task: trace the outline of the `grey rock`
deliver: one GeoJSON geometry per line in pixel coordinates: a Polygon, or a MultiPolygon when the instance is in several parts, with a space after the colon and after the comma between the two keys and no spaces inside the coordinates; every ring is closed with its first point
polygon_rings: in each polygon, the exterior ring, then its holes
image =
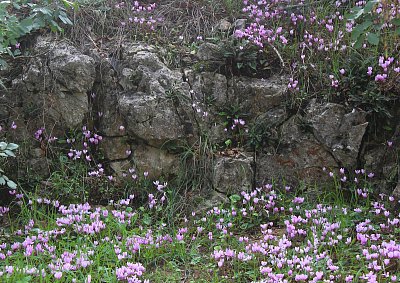
{"type": "Polygon", "coordinates": [[[56,48],[52,50],[49,60],[49,68],[53,78],[59,86],[59,90],[74,93],[85,93],[92,88],[95,77],[95,61],[90,57],[81,53],[74,47],[71,44],[62,42],[56,48]]]}
{"type": "Polygon", "coordinates": [[[119,83],[125,91],[126,90],[134,90],[135,88],[135,87],[132,82],[132,78],[135,73],[134,70],[133,70],[129,68],[123,68],[123,69],[121,73],[119,83]]]}
{"type": "Polygon", "coordinates": [[[265,121],[266,124],[270,127],[275,127],[281,125],[288,117],[286,110],[283,108],[275,108],[268,110],[266,113],[262,114],[260,118],[265,121]]]}
{"type": "MultiPolygon", "coordinates": [[[[140,46],[135,46],[133,51],[127,52],[126,56],[129,69],[125,69],[125,73],[129,76],[129,84],[125,82],[124,86],[132,90],[117,94],[118,104],[116,108],[126,127],[129,136],[146,141],[149,145],[161,147],[167,141],[182,139],[193,136],[194,130],[190,120],[189,113],[192,112],[189,99],[189,85],[182,81],[182,75],[180,71],[176,70],[171,70],[165,66],[155,53],[150,52],[148,48],[140,48],[140,46]]],[[[111,115],[110,116],[117,117],[117,115],[111,115]]]]}
{"type": "Polygon", "coordinates": [[[167,152],[157,148],[149,146],[141,145],[135,148],[133,152],[133,158],[136,168],[141,172],[148,172],[151,179],[157,179],[161,177],[169,177],[178,175],[179,165],[179,157],[175,155],[167,153],[167,152]]]}
{"type": "Polygon", "coordinates": [[[319,105],[314,99],[310,104],[307,111],[306,119],[312,126],[314,135],[319,141],[330,149],[335,158],[341,162],[345,166],[355,167],[362,140],[368,125],[366,121],[366,113],[358,110],[354,109],[349,113],[344,106],[332,103],[320,104],[319,105]]]}
{"type": "Polygon", "coordinates": [[[271,109],[281,106],[286,100],[285,94],[287,90],[287,85],[285,82],[283,77],[273,77],[266,79],[240,77],[231,79],[229,82],[230,89],[228,89],[228,93],[233,92],[235,96],[234,100],[230,98],[229,105],[234,103],[241,106],[242,111],[250,113],[252,118],[260,115],[271,109]]]}
{"type": "Polygon", "coordinates": [[[233,25],[235,30],[244,30],[246,26],[247,19],[237,19],[234,23],[233,25]]]}
{"type": "Polygon", "coordinates": [[[119,94],[114,92],[110,92],[101,96],[99,103],[99,113],[93,113],[98,116],[99,125],[99,129],[104,135],[109,136],[120,136],[125,134],[125,132],[121,132],[120,127],[125,125],[124,120],[119,110],[118,98],[119,94]]]}
{"type": "Polygon", "coordinates": [[[214,168],[214,175],[213,180],[214,188],[219,192],[226,194],[230,194],[239,193],[242,191],[247,191],[252,188],[253,180],[252,157],[244,156],[238,158],[230,157],[220,157],[216,158],[216,162],[214,168]]]}
{"type": "Polygon", "coordinates": [[[25,120],[37,120],[37,128],[45,124],[50,129],[54,129],[59,133],[67,129],[71,129],[82,125],[82,123],[89,111],[89,105],[88,98],[86,93],[75,93],[55,91],[49,93],[45,91],[32,95],[28,92],[23,95],[23,111],[25,114],[25,120]]]}
{"type": "Polygon", "coordinates": [[[203,199],[199,199],[197,203],[199,203],[199,205],[193,210],[197,213],[204,213],[209,210],[215,207],[220,207],[222,203],[223,204],[224,204],[228,203],[229,199],[225,194],[214,191],[211,191],[207,197],[203,199]]]}
{"type": "Polygon", "coordinates": [[[130,94],[121,98],[119,102],[119,109],[125,121],[127,133],[129,136],[138,138],[145,141],[150,145],[160,147],[165,143],[169,141],[183,140],[193,136],[193,127],[192,129],[188,120],[188,126],[184,123],[187,117],[182,117],[177,113],[176,108],[171,100],[167,98],[153,95],[147,95],[143,94],[140,96],[136,94],[130,94]]]}
{"type": "Polygon", "coordinates": [[[128,59],[135,56],[136,54],[140,52],[157,53],[157,51],[155,47],[144,43],[125,43],[122,45],[124,56],[128,58],[128,59]]]}
{"type": "Polygon", "coordinates": [[[127,142],[127,138],[125,137],[103,137],[103,139],[101,143],[101,149],[105,157],[109,160],[116,160],[125,159],[129,157],[130,146],[127,142]]]}
{"type": "Polygon", "coordinates": [[[281,144],[279,148],[271,148],[264,150],[264,153],[259,154],[257,158],[257,180],[260,185],[273,181],[296,185],[300,179],[309,185],[319,181],[327,180],[327,174],[323,171],[323,167],[333,168],[337,168],[338,166],[331,153],[313,137],[313,135],[302,130],[300,124],[302,118],[298,116],[294,116],[282,124],[280,131],[281,135],[280,140],[281,144]]]}
{"type": "Polygon", "coordinates": [[[35,119],[39,119],[38,114],[43,116],[42,119],[49,128],[55,127],[61,130],[80,126],[83,120],[89,111],[89,104],[87,94],[92,88],[95,78],[95,61],[90,57],[83,54],[68,42],[64,41],[55,41],[50,38],[40,38],[34,48],[34,50],[41,54],[30,61],[27,69],[21,76],[13,81],[13,87],[19,90],[26,120],[35,119]]]}
{"type": "Polygon", "coordinates": [[[50,174],[50,168],[49,164],[51,164],[50,160],[44,157],[39,157],[41,158],[34,158],[27,160],[26,165],[27,170],[28,170],[32,173],[34,173],[35,177],[42,178],[47,178],[50,174]]]}
{"type": "Polygon", "coordinates": [[[210,43],[204,43],[200,45],[196,55],[197,55],[198,59],[202,61],[221,61],[221,57],[220,48],[218,45],[210,43]]]}
{"type": "Polygon", "coordinates": [[[281,143],[280,136],[280,126],[284,123],[288,116],[286,110],[283,108],[273,108],[253,119],[250,130],[250,135],[252,139],[257,143],[253,145],[260,146],[264,146],[267,144],[271,145],[281,143]]]}
{"type": "Polygon", "coordinates": [[[398,199],[400,199],[400,178],[399,181],[392,194],[392,195],[398,199]]]}
{"type": "Polygon", "coordinates": [[[121,161],[114,161],[110,162],[110,167],[117,176],[120,179],[117,179],[117,183],[118,182],[124,178],[123,175],[125,173],[129,172],[129,169],[132,168],[132,164],[127,160],[123,160],[121,161]]]}
{"type": "Polygon", "coordinates": [[[224,19],[220,20],[218,24],[217,23],[216,28],[218,31],[225,32],[229,31],[231,29],[232,25],[228,20],[224,19]]]}
{"type": "Polygon", "coordinates": [[[176,70],[171,70],[165,66],[156,54],[145,51],[140,51],[132,56],[128,56],[129,61],[127,61],[129,68],[134,71],[129,71],[130,82],[136,87],[138,92],[143,92],[149,95],[159,95],[164,94],[168,91],[177,90],[184,92],[188,92],[189,87],[182,82],[182,75],[180,71],[176,70]]]}
{"type": "Polygon", "coordinates": [[[49,69],[44,59],[38,58],[33,58],[28,66],[26,71],[23,73],[21,78],[18,78],[13,81],[13,87],[18,89],[18,88],[26,90],[30,92],[34,92],[45,91],[45,89],[52,85],[52,80],[49,69]]]}
{"type": "Polygon", "coordinates": [[[54,109],[60,116],[61,120],[66,127],[71,129],[81,125],[85,117],[89,111],[89,107],[88,98],[86,93],[67,93],[61,92],[54,96],[54,100],[55,104],[53,104],[54,109]]]}
{"type": "Polygon", "coordinates": [[[199,74],[194,74],[193,79],[191,83],[193,90],[197,99],[201,101],[207,101],[211,104],[213,104],[220,107],[225,104],[228,100],[227,93],[227,80],[225,76],[217,73],[207,72],[203,72],[199,74]]]}
{"type": "Polygon", "coordinates": [[[399,139],[396,139],[396,133],[392,138],[393,143],[390,147],[386,144],[380,144],[379,146],[371,147],[363,154],[364,167],[370,172],[374,172],[375,176],[371,181],[379,191],[379,192],[387,194],[395,193],[399,186],[398,184],[400,183],[398,157],[397,153],[400,149],[399,139]],[[393,190],[395,186],[395,190],[393,190]]]}

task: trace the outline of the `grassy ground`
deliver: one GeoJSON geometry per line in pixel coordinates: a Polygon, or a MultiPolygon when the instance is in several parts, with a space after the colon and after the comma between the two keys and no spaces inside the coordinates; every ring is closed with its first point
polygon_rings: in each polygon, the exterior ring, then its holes
{"type": "MultiPolygon", "coordinates": [[[[123,193],[125,198],[103,204],[104,199],[112,198],[113,193],[122,191],[109,183],[100,182],[91,184],[100,192],[99,204],[70,204],[72,199],[88,200],[88,168],[78,171],[75,167],[62,167],[59,171],[53,172],[47,189],[54,190],[53,195],[62,197],[63,201],[47,198],[20,187],[10,191],[11,204],[0,208],[0,282],[258,282],[398,282],[400,278],[400,227],[399,200],[389,196],[371,194],[370,172],[359,172],[346,176],[344,171],[332,173],[332,187],[311,189],[322,193],[309,197],[296,188],[266,185],[253,191],[230,196],[230,202],[209,210],[177,215],[176,208],[179,204],[172,188],[155,185],[152,194],[145,194],[147,188],[136,187],[123,193]]],[[[243,6],[236,0],[208,1],[166,0],[146,13],[120,1],[81,0],[82,7],[73,13],[74,26],[65,33],[76,43],[89,43],[108,56],[115,50],[108,50],[107,46],[120,47],[120,42],[142,39],[154,44],[163,44],[173,63],[180,53],[195,53],[199,45],[206,41],[224,44],[227,69],[263,77],[274,64],[290,75],[288,86],[294,101],[300,104],[311,97],[360,108],[372,115],[391,116],[398,99],[399,60],[398,1],[381,0],[370,11],[367,4],[354,1],[303,1],[272,1],[269,6],[262,1],[247,1],[243,6]],[[232,22],[239,17],[247,18],[246,28],[230,37],[233,30],[221,32],[214,28],[223,17],[232,22]]],[[[388,119],[374,124],[380,144],[393,137],[393,122],[388,119]]]]}
{"type": "Polygon", "coordinates": [[[230,196],[230,203],[204,211],[193,212],[189,215],[174,215],[172,223],[166,213],[171,205],[166,188],[161,188],[156,194],[149,196],[149,201],[141,207],[136,206],[134,194],[107,206],[92,206],[88,204],[73,204],[65,206],[56,201],[15,195],[14,209],[19,211],[18,215],[3,214],[2,235],[0,239],[0,282],[7,282],[398,282],[400,275],[400,215],[398,211],[399,201],[389,196],[381,195],[374,198],[368,191],[368,178],[366,172],[354,175],[361,180],[356,182],[345,180],[344,174],[338,172],[338,176],[332,175],[334,186],[321,195],[320,201],[314,204],[295,192],[290,187],[280,188],[268,184],[253,191],[230,196]]]}

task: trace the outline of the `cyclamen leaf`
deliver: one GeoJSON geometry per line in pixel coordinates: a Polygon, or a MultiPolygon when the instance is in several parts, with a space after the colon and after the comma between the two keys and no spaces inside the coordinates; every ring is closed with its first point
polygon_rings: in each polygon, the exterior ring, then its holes
{"type": "Polygon", "coordinates": [[[5,142],[0,142],[0,150],[5,150],[7,148],[8,144],[5,142]]]}
{"type": "Polygon", "coordinates": [[[373,23],[374,22],[370,19],[368,19],[366,20],[357,26],[358,27],[360,27],[360,29],[365,30],[370,27],[373,23]]]}
{"type": "Polygon", "coordinates": [[[32,277],[30,276],[26,276],[28,277],[24,277],[24,278],[17,281],[16,283],[27,283],[31,282],[32,277]]]}
{"type": "Polygon", "coordinates": [[[367,3],[364,7],[364,9],[363,7],[365,13],[369,13],[371,12],[373,8],[378,2],[377,0],[372,0],[368,2],[367,3]]]}
{"type": "Polygon", "coordinates": [[[47,15],[51,17],[53,16],[51,10],[47,8],[43,7],[39,7],[32,10],[35,12],[41,12],[43,14],[47,15]]]}
{"type": "Polygon", "coordinates": [[[21,29],[24,29],[25,32],[28,33],[32,31],[32,30],[36,28],[35,27],[33,19],[29,17],[30,18],[26,18],[21,21],[20,24],[21,29]]]}
{"type": "Polygon", "coordinates": [[[229,198],[232,203],[234,203],[238,202],[241,198],[239,195],[235,194],[233,196],[232,194],[229,198]]]}
{"type": "Polygon", "coordinates": [[[368,33],[367,40],[370,44],[375,45],[375,46],[379,44],[379,36],[377,34],[373,33],[369,32],[371,33],[368,33]]]}
{"type": "Polygon", "coordinates": [[[358,18],[364,13],[364,9],[360,8],[361,7],[357,7],[353,9],[352,8],[352,12],[351,14],[347,14],[346,17],[349,20],[354,20],[358,18]]]}
{"type": "Polygon", "coordinates": [[[65,15],[60,14],[58,17],[59,17],[59,18],[64,24],[73,25],[72,21],[65,15]]]}
{"type": "Polygon", "coordinates": [[[13,150],[18,149],[19,146],[18,145],[13,143],[9,143],[6,148],[6,149],[13,150]]]}
{"type": "Polygon", "coordinates": [[[392,20],[392,24],[396,26],[400,26],[400,18],[397,18],[392,20]]]}
{"type": "Polygon", "coordinates": [[[369,21],[363,22],[363,23],[356,26],[353,30],[351,36],[352,41],[357,41],[361,35],[362,34],[363,34],[366,29],[372,25],[372,21],[368,20],[369,21]]]}
{"type": "Polygon", "coordinates": [[[358,49],[361,48],[362,44],[363,44],[366,36],[364,35],[366,34],[362,34],[356,41],[354,45],[354,48],[358,49]]]}
{"type": "Polygon", "coordinates": [[[62,1],[63,3],[65,8],[70,8],[72,7],[77,8],[77,3],[71,1],[63,0],[62,1]]]}
{"type": "Polygon", "coordinates": [[[7,149],[3,152],[9,156],[14,157],[16,157],[13,151],[7,149]]]}
{"type": "Polygon", "coordinates": [[[13,3],[13,6],[14,8],[19,10],[21,7],[21,6],[17,4],[19,3],[13,3]]]}
{"type": "Polygon", "coordinates": [[[54,32],[63,32],[63,30],[54,20],[50,20],[50,27],[53,33],[54,32]]]}
{"type": "Polygon", "coordinates": [[[16,189],[17,188],[17,184],[11,180],[8,180],[7,182],[7,186],[12,189],[16,189]]]}

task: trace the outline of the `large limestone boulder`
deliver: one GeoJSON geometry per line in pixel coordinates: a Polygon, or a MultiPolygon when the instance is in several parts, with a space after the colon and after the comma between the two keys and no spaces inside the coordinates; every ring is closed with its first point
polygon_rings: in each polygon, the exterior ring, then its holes
{"type": "Polygon", "coordinates": [[[112,161],[115,160],[119,160],[126,159],[130,156],[131,152],[131,148],[128,142],[126,137],[104,137],[101,143],[101,149],[103,153],[105,158],[112,161]]]}
{"type": "Polygon", "coordinates": [[[137,169],[141,172],[149,172],[149,178],[156,179],[163,177],[171,177],[171,175],[176,176],[178,175],[179,165],[179,157],[175,155],[169,153],[158,148],[153,147],[144,145],[140,145],[135,148],[133,152],[133,160],[137,169]]]}
{"type": "Polygon", "coordinates": [[[183,140],[194,136],[195,130],[192,124],[191,113],[193,112],[190,103],[189,85],[182,80],[182,73],[177,70],[171,70],[159,59],[153,48],[145,45],[135,45],[125,46],[123,57],[123,61],[119,64],[123,66],[120,84],[125,90],[113,95],[104,94],[105,100],[116,101],[118,112],[110,116],[116,119],[121,119],[126,129],[126,134],[130,137],[141,141],[152,146],[160,147],[168,141],[183,140]]]}
{"type": "Polygon", "coordinates": [[[37,120],[43,124],[43,120],[46,125],[52,128],[63,129],[74,128],[80,126],[85,117],[89,112],[89,108],[88,93],[92,88],[95,78],[95,71],[96,63],[92,58],[82,53],[78,50],[70,43],[66,41],[56,41],[50,38],[44,38],[40,37],[37,44],[33,49],[40,54],[29,62],[28,66],[21,76],[13,81],[13,85],[14,89],[20,92],[21,100],[24,110],[25,120],[37,120]]]}
{"type": "Polygon", "coordinates": [[[278,148],[269,147],[257,156],[257,180],[260,185],[273,181],[282,182],[295,185],[301,180],[307,183],[312,183],[326,179],[327,175],[323,170],[323,167],[333,168],[338,166],[336,161],[332,156],[329,151],[314,138],[312,134],[305,132],[301,127],[301,117],[297,116],[293,116],[280,127],[280,144],[278,148]]]}
{"type": "Polygon", "coordinates": [[[66,42],[62,42],[55,47],[50,54],[48,66],[53,79],[58,86],[59,91],[74,93],[85,93],[92,88],[95,76],[95,61],[90,57],[83,54],[70,44],[66,42]]]}
{"type": "Polygon", "coordinates": [[[350,112],[342,105],[331,103],[318,104],[314,99],[307,108],[306,123],[310,124],[314,134],[318,141],[328,148],[336,159],[344,166],[349,167],[354,167],[357,163],[357,159],[359,154],[360,148],[368,123],[366,120],[366,113],[362,111],[354,109],[350,112]]]}
{"type": "Polygon", "coordinates": [[[189,117],[185,117],[184,112],[182,115],[176,110],[176,106],[169,98],[156,95],[151,95],[132,93],[123,96],[119,102],[119,109],[125,121],[127,134],[131,137],[144,141],[150,145],[157,147],[161,147],[167,142],[171,141],[184,140],[188,138],[193,137],[194,131],[193,127],[190,122],[189,117]]]}
{"type": "Polygon", "coordinates": [[[199,60],[204,61],[222,61],[221,56],[221,51],[219,46],[215,44],[206,42],[202,44],[201,44],[198,49],[197,54],[196,54],[199,60]]]}
{"type": "Polygon", "coordinates": [[[281,106],[286,99],[287,85],[285,78],[277,76],[266,79],[262,79],[242,77],[238,77],[231,79],[228,83],[229,86],[228,93],[234,93],[234,98],[229,101],[229,105],[240,105],[243,112],[249,113],[251,118],[258,116],[271,109],[281,106]]]}
{"type": "Polygon", "coordinates": [[[223,156],[217,157],[215,162],[214,171],[213,184],[216,191],[227,195],[234,194],[238,194],[242,191],[247,191],[251,189],[253,185],[253,158],[249,156],[243,156],[237,157],[231,157],[223,156]]]}
{"type": "Polygon", "coordinates": [[[131,90],[145,93],[149,95],[164,95],[168,92],[173,91],[179,91],[187,94],[189,90],[189,86],[182,81],[182,73],[178,70],[171,70],[160,60],[154,49],[145,45],[132,45],[126,47],[121,64],[122,68],[121,84],[125,90],[131,90]]]}
{"type": "Polygon", "coordinates": [[[227,79],[224,75],[216,73],[210,72],[195,73],[194,71],[189,70],[184,74],[187,78],[189,83],[192,87],[195,98],[199,101],[211,104],[220,107],[224,106],[229,100],[228,95],[228,89],[227,79]]]}

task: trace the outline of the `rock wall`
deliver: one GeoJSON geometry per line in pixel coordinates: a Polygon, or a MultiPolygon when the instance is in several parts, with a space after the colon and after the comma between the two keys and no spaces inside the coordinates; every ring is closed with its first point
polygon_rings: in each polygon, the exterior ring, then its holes
{"type": "MultiPolygon", "coordinates": [[[[309,183],[321,182],[328,177],[323,167],[333,170],[342,167],[353,169],[366,166],[382,179],[397,178],[398,160],[387,152],[387,145],[366,146],[369,123],[367,114],[359,109],[351,109],[339,104],[321,102],[315,99],[308,102],[306,107],[294,112],[288,105],[291,98],[287,90],[288,77],[277,75],[263,79],[240,77],[230,77],[214,72],[197,72],[191,68],[176,70],[168,68],[154,47],[136,43],[125,43],[112,54],[102,54],[94,50],[80,50],[67,41],[59,41],[49,37],[39,37],[33,49],[35,53],[26,63],[21,71],[12,81],[12,87],[7,91],[3,91],[3,106],[0,115],[4,125],[14,121],[19,128],[7,137],[14,142],[26,144],[33,140],[33,133],[39,128],[45,126],[52,136],[63,136],[65,132],[87,125],[103,136],[101,149],[109,165],[117,174],[133,165],[140,171],[149,171],[152,177],[175,178],[181,169],[183,148],[197,148],[200,140],[207,140],[213,150],[211,159],[214,165],[210,171],[213,188],[219,193],[231,194],[274,180],[283,180],[287,183],[296,184],[299,180],[309,183]],[[388,161],[383,167],[378,161],[384,159],[388,161]]],[[[32,141],[24,165],[32,167],[40,175],[45,176],[48,172],[48,158],[40,144],[32,141]]],[[[200,60],[215,57],[215,49],[205,45],[199,49],[200,60]]],[[[395,132],[392,152],[398,152],[399,138],[395,132]]],[[[397,182],[387,182],[384,189],[391,190],[397,182]]],[[[400,184],[395,191],[400,195],[400,184]]]]}

